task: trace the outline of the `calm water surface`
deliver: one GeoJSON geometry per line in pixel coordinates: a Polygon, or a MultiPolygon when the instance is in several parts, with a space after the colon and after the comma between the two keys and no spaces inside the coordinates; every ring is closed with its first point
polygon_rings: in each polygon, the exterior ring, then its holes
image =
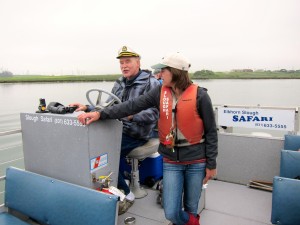
{"type": "MultiPolygon", "coordinates": [[[[42,83],[8,84],[0,84],[0,104],[1,108],[0,117],[0,131],[14,129],[20,127],[19,112],[32,112],[36,111],[39,104],[39,98],[46,98],[46,103],[53,102],[59,102],[65,105],[74,102],[88,103],[85,96],[87,91],[93,88],[97,88],[110,91],[114,82],[79,82],[75,83],[42,83]]],[[[272,106],[291,107],[300,106],[300,80],[295,79],[279,80],[254,80],[251,79],[247,80],[195,80],[199,85],[207,88],[213,104],[217,105],[221,104],[236,105],[251,105],[272,106]]]]}

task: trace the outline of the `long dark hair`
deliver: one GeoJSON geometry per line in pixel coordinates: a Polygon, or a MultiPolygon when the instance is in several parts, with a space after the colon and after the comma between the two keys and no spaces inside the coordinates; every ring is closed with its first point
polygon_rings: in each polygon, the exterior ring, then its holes
{"type": "Polygon", "coordinates": [[[185,71],[177,69],[170,67],[165,68],[167,69],[171,72],[173,76],[172,77],[172,82],[174,82],[176,88],[183,91],[189,87],[192,83],[192,82],[189,76],[188,71],[185,71]]]}

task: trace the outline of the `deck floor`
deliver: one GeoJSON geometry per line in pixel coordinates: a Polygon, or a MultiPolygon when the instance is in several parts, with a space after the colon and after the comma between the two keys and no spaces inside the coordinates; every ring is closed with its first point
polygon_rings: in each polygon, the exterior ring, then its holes
{"type": "MultiPolygon", "coordinates": [[[[210,181],[206,190],[205,201],[205,209],[201,212],[200,221],[201,225],[268,225],[272,223],[270,221],[271,215],[272,193],[267,191],[252,189],[244,185],[235,184],[213,180],[210,181]]],[[[165,219],[162,207],[156,203],[156,198],[159,193],[155,190],[148,189],[148,196],[142,199],[136,199],[134,205],[125,214],[118,216],[118,225],[124,225],[124,219],[130,216],[136,218],[136,225],[168,225],[170,222],[165,219]]]]}

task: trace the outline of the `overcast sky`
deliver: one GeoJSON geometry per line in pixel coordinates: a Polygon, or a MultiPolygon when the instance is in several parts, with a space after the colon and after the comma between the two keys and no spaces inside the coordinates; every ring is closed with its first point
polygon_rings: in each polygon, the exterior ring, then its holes
{"type": "Polygon", "coordinates": [[[188,57],[192,63],[191,72],[206,69],[217,71],[228,71],[232,69],[250,68],[255,69],[300,69],[300,0],[294,0],[125,0],[0,0],[0,72],[7,69],[15,74],[40,74],[47,75],[70,74],[109,74],[120,73],[119,64],[116,58],[118,49],[125,45],[130,46],[142,56],[142,68],[148,68],[159,61],[167,53],[179,51],[188,57]]]}

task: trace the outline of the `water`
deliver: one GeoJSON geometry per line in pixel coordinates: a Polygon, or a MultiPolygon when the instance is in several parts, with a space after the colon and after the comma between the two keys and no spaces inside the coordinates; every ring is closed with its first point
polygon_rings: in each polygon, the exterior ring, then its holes
{"type": "MultiPolygon", "coordinates": [[[[100,88],[106,91],[110,91],[114,82],[76,82],[74,83],[35,83],[13,84],[0,84],[0,104],[1,108],[0,115],[0,131],[12,130],[20,128],[20,119],[19,117],[21,112],[34,112],[38,110],[39,98],[45,98],[47,104],[51,102],[59,102],[65,105],[75,102],[79,102],[84,104],[88,104],[85,94],[89,90],[95,88],[100,88]]],[[[288,79],[290,80],[200,80],[194,81],[201,86],[206,87],[214,105],[254,105],[288,107],[295,107],[300,106],[300,80],[288,79]]],[[[8,136],[0,137],[0,176],[4,176],[6,167],[11,166],[15,166],[20,168],[24,168],[21,134],[16,134],[8,136]]],[[[4,189],[4,182],[0,182],[0,204],[3,203],[3,194],[1,193],[4,189]]],[[[240,132],[246,132],[241,129],[240,132]]]]}
{"type": "Polygon", "coordinates": [[[45,98],[47,104],[51,102],[59,102],[65,105],[74,102],[80,102],[88,105],[85,95],[87,90],[94,88],[100,88],[107,91],[110,91],[113,85],[113,82],[78,82],[76,83],[35,83],[13,84],[0,84],[0,104],[2,107],[0,114],[0,131],[8,130],[11,129],[20,128],[20,123],[19,116],[20,112],[35,112],[38,108],[39,102],[39,98],[45,98]]]}
{"type": "MultiPolygon", "coordinates": [[[[14,84],[0,84],[0,105],[2,110],[0,112],[0,131],[20,128],[19,112],[35,112],[38,108],[39,102],[39,98],[46,98],[46,103],[53,102],[59,102],[65,105],[74,102],[80,102],[88,105],[85,95],[87,90],[94,88],[100,88],[109,92],[113,86],[113,82],[77,82],[75,83],[36,83],[14,84]]],[[[277,80],[250,80],[196,80],[199,85],[207,88],[213,104],[244,105],[278,106],[287,107],[293,107],[300,106],[300,80],[295,79],[277,80]]]]}

